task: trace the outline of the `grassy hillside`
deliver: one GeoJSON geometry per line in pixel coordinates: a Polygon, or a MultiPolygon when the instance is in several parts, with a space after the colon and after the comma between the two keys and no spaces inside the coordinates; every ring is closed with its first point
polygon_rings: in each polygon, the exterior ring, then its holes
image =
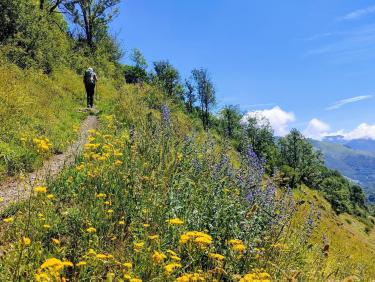
{"type": "MultiPolygon", "coordinates": [[[[332,209],[329,203],[316,191],[312,190],[304,186],[301,190],[296,191],[295,196],[297,200],[301,205],[296,217],[297,218],[306,216],[306,212],[305,208],[312,205],[319,210],[320,216],[320,220],[311,239],[311,247],[316,249],[308,255],[310,261],[314,263],[318,261],[321,263],[322,272],[325,278],[321,277],[323,281],[330,279],[335,281],[335,276],[340,272],[342,277],[350,277],[354,280],[366,281],[371,278],[375,277],[374,259],[375,255],[375,237],[374,229],[369,228],[368,223],[345,213],[338,216],[332,209]]],[[[369,218],[373,222],[375,218],[369,218]]]]}
{"type": "Polygon", "coordinates": [[[2,78],[0,82],[0,99],[1,103],[0,114],[0,180],[7,176],[13,175],[22,172],[28,172],[40,165],[42,161],[52,153],[62,151],[75,137],[76,133],[74,129],[78,129],[83,114],[78,112],[79,108],[83,106],[83,90],[80,77],[71,71],[62,70],[55,76],[50,77],[35,71],[22,70],[11,64],[2,62],[0,69],[0,74],[2,78]],[[46,140],[47,137],[49,145],[45,148],[41,148],[38,139],[46,140]]]}
{"type": "Polygon", "coordinates": [[[305,281],[322,281],[343,279],[353,275],[358,279],[367,280],[374,276],[373,257],[374,240],[363,232],[365,225],[348,215],[336,216],[326,201],[316,192],[303,188],[293,197],[290,191],[276,188],[264,173],[257,157],[247,151],[240,155],[217,136],[205,133],[197,121],[188,117],[180,107],[170,101],[156,88],[149,86],[124,86],[107,94],[98,107],[104,110],[100,117],[101,129],[93,132],[84,153],[74,166],[65,170],[57,180],[35,188],[29,201],[9,208],[1,217],[0,230],[0,280],[5,281],[19,279],[43,281],[69,279],[73,281],[97,280],[120,281],[270,281],[300,280],[305,281]]]}

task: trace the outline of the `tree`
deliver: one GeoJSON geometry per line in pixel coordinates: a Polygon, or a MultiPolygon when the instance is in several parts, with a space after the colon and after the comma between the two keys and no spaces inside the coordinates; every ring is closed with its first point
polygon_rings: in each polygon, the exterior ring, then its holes
{"type": "Polygon", "coordinates": [[[281,139],[279,143],[280,147],[281,165],[289,167],[292,169],[291,181],[290,183],[293,188],[298,184],[304,183],[311,186],[316,186],[321,180],[321,168],[324,166],[321,153],[315,150],[312,146],[297,129],[292,129],[289,134],[281,139]]]}
{"type": "Polygon", "coordinates": [[[148,65],[145,58],[144,57],[140,50],[136,48],[134,48],[131,53],[130,56],[131,61],[133,62],[135,67],[145,70],[147,69],[148,65]]]}
{"type": "Polygon", "coordinates": [[[118,13],[118,8],[116,7],[120,2],[120,0],[72,0],[68,1],[64,1],[62,4],[63,9],[69,14],[71,18],[73,23],[77,25],[84,32],[78,34],[83,36],[88,46],[92,49],[95,47],[95,43],[99,41],[102,35],[107,33],[107,26],[118,13]]]}
{"type": "Polygon", "coordinates": [[[135,84],[136,83],[142,83],[148,80],[148,77],[146,69],[147,67],[147,63],[143,55],[139,49],[133,49],[131,55],[130,53],[130,58],[131,60],[134,64],[134,66],[125,66],[124,69],[124,74],[126,82],[129,83],[135,84]]]}
{"type": "Polygon", "coordinates": [[[40,0],[39,5],[40,10],[48,9],[49,14],[50,13],[54,12],[57,8],[65,2],[68,2],[68,0],[40,0]]]}
{"type": "Polygon", "coordinates": [[[166,93],[169,97],[176,97],[178,93],[175,92],[177,92],[180,79],[180,77],[179,73],[176,68],[175,68],[167,61],[158,61],[153,63],[154,65],[154,69],[155,73],[153,77],[154,82],[159,85],[161,86],[161,87],[166,93]]]}
{"type": "Polygon", "coordinates": [[[266,160],[265,166],[268,173],[272,174],[277,166],[277,162],[279,158],[279,152],[277,147],[275,143],[275,139],[273,130],[269,122],[266,118],[262,117],[248,116],[241,125],[242,133],[240,148],[242,150],[250,145],[258,157],[266,160]]]}
{"type": "Polygon", "coordinates": [[[195,81],[196,85],[197,92],[200,104],[201,113],[201,117],[203,124],[204,129],[208,130],[209,124],[209,115],[211,107],[215,104],[216,99],[215,98],[215,91],[214,86],[210,77],[206,69],[192,69],[192,75],[195,81]]]}
{"type": "Polygon", "coordinates": [[[194,86],[191,80],[190,79],[186,79],[184,84],[185,88],[184,94],[184,98],[187,110],[191,113],[193,110],[194,103],[196,102],[196,97],[194,92],[195,90],[194,86]]]}
{"type": "Polygon", "coordinates": [[[220,118],[224,132],[227,137],[232,138],[234,137],[236,132],[239,128],[240,126],[241,114],[238,106],[230,105],[226,105],[220,112],[220,118]]]}

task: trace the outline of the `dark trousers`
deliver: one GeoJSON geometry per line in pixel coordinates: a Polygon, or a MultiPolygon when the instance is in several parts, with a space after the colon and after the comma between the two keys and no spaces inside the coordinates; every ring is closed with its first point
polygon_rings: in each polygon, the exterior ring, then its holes
{"type": "Polygon", "coordinates": [[[93,85],[85,84],[86,91],[87,97],[87,107],[90,108],[88,107],[92,108],[93,106],[94,99],[95,85],[93,85]]]}

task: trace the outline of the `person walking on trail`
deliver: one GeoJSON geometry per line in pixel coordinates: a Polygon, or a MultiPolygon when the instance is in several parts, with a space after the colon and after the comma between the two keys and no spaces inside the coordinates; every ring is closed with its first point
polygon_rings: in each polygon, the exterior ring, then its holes
{"type": "Polygon", "coordinates": [[[87,97],[87,108],[93,108],[94,99],[95,85],[96,87],[97,78],[96,74],[93,69],[94,68],[89,67],[85,72],[83,81],[84,81],[87,97]]]}

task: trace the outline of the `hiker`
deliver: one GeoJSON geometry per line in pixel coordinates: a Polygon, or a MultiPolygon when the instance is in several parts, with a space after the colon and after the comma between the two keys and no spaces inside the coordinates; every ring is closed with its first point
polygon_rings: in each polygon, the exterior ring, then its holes
{"type": "Polygon", "coordinates": [[[94,97],[95,88],[97,80],[97,78],[96,74],[93,69],[94,68],[89,67],[85,72],[83,82],[84,82],[87,96],[87,108],[91,108],[93,107],[94,97]]]}

